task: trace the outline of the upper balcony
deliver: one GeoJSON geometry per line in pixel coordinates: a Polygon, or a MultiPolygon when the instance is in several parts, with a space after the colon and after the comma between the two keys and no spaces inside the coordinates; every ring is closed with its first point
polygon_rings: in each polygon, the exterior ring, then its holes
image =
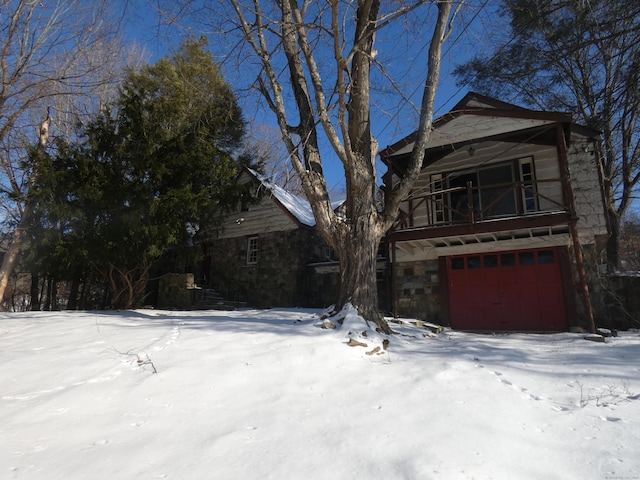
{"type": "Polygon", "coordinates": [[[391,240],[398,241],[481,235],[490,240],[498,240],[502,232],[510,232],[509,237],[520,231],[522,236],[531,235],[534,229],[537,235],[567,227],[570,220],[569,208],[565,205],[561,181],[557,179],[535,180],[531,178],[520,181],[493,183],[482,182],[482,173],[472,172],[447,181],[438,176],[432,176],[430,191],[425,193],[415,193],[403,202],[398,220],[390,232],[391,240]]]}

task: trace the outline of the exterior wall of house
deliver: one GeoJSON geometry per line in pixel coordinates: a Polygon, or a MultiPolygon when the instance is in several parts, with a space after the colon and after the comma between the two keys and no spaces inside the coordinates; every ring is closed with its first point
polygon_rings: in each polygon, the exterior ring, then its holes
{"type": "Polygon", "coordinates": [[[209,285],[220,293],[226,300],[247,302],[250,306],[258,308],[281,307],[323,307],[325,302],[325,295],[331,294],[331,279],[329,274],[318,278],[309,264],[322,259],[325,251],[324,242],[313,229],[301,228],[283,232],[264,232],[260,234],[217,239],[209,247],[212,254],[210,270],[208,278],[209,285]],[[247,263],[247,251],[250,238],[257,238],[257,255],[254,263],[247,263]]]}
{"type": "Polygon", "coordinates": [[[581,243],[586,244],[596,244],[599,249],[603,247],[608,233],[604,206],[598,171],[597,160],[592,142],[583,136],[574,135],[568,150],[568,157],[572,186],[575,198],[576,212],[578,219],[577,226],[581,243]]]}
{"type": "Polygon", "coordinates": [[[396,264],[395,270],[397,290],[398,307],[403,316],[425,320],[436,323],[442,323],[441,310],[440,306],[441,298],[440,273],[437,259],[408,262],[400,262],[396,264]]]}
{"type": "MultiPolygon", "coordinates": [[[[467,149],[462,149],[427,167],[422,171],[415,185],[413,192],[414,197],[429,193],[434,193],[432,178],[433,174],[439,174],[475,169],[480,165],[485,166],[525,158],[532,158],[535,170],[538,190],[540,195],[538,211],[551,211],[558,210],[563,201],[557,150],[554,146],[547,146],[498,142],[483,142],[477,144],[473,144],[474,154],[470,156],[467,149]]],[[[428,208],[426,201],[414,210],[412,227],[428,226],[432,221],[431,204],[428,208]]],[[[411,205],[418,203],[416,199],[403,202],[401,208],[406,212],[412,210],[411,205]]]]}
{"type": "Polygon", "coordinates": [[[263,195],[257,203],[248,205],[245,209],[238,207],[237,211],[229,215],[227,219],[223,222],[222,227],[219,232],[219,238],[234,238],[261,233],[290,231],[298,228],[298,225],[293,218],[282,209],[270,196],[268,191],[260,193],[263,195]]]}
{"type": "MultiPolygon", "coordinates": [[[[545,234],[515,236],[490,241],[474,242],[467,239],[459,244],[435,247],[433,241],[415,240],[396,243],[394,277],[394,294],[397,310],[400,315],[446,324],[448,316],[447,272],[445,258],[452,255],[520,250],[542,248],[557,248],[561,258],[569,325],[586,327],[586,315],[578,287],[579,283],[573,248],[568,226],[559,226],[545,234]]],[[[493,142],[474,144],[474,155],[470,156],[466,149],[455,152],[423,170],[414,190],[413,206],[407,200],[402,207],[406,213],[415,207],[416,197],[422,194],[432,192],[431,175],[465,170],[526,157],[533,159],[539,197],[538,212],[560,211],[564,202],[561,183],[557,148],[553,145],[533,145],[493,142]]],[[[599,281],[597,267],[599,254],[606,241],[607,229],[595,156],[590,153],[594,147],[586,137],[573,135],[568,151],[568,159],[578,221],[577,226],[583,249],[588,276],[593,290],[598,289],[599,281]]],[[[432,225],[433,212],[428,211],[424,204],[413,212],[412,223],[404,228],[432,225]]]]}

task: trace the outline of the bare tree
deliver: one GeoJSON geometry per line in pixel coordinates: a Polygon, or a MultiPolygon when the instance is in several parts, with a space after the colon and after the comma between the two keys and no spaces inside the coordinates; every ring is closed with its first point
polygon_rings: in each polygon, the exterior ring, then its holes
{"type": "Polygon", "coordinates": [[[278,2],[229,0],[235,16],[235,23],[260,70],[255,84],[276,117],[281,137],[315,215],[318,230],[340,258],[340,289],[336,304],[337,309],[350,302],[366,320],[375,322],[382,332],[391,333],[390,328],[378,311],[376,280],[376,256],[380,240],[397,217],[401,200],[407,196],[420,171],[431,130],[435,95],[439,78],[442,46],[450,31],[451,23],[461,3],[454,10],[452,1],[442,1],[383,4],[380,0],[360,0],[356,2],[282,0],[278,2]],[[429,43],[426,73],[415,148],[404,174],[386,196],[383,210],[377,209],[376,158],[378,147],[371,128],[372,89],[371,84],[372,69],[382,68],[375,60],[377,52],[374,46],[376,33],[410,12],[422,16],[422,26],[431,18],[433,27],[429,43]],[[337,157],[343,166],[346,182],[346,213],[343,217],[332,210],[323,169],[325,156],[337,157]],[[330,150],[321,150],[321,136],[330,146],[330,150]]]}
{"type": "Polygon", "coordinates": [[[243,155],[259,168],[270,181],[293,193],[304,195],[300,180],[289,159],[289,155],[280,137],[278,128],[272,125],[250,123],[247,128],[247,133],[244,142],[243,155]]]}
{"type": "Polygon", "coordinates": [[[619,268],[620,231],[622,219],[638,197],[640,182],[640,35],[640,3],[626,0],[504,0],[499,3],[509,24],[494,29],[509,35],[494,44],[495,50],[491,55],[480,55],[457,67],[456,71],[461,83],[468,84],[475,90],[507,100],[518,100],[538,108],[571,112],[577,121],[602,132],[602,142],[597,145],[596,153],[602,175],[607,214],[612,233],[607,245],[607,256],[610,269],[619,268]]]}
{"type": "Polygon", "coordinates": [[[5,226],[10,229],[20,226],[8,240],[11,245],[0,270],[0,300],[4,295],[7,281],[24,240],[29,208],[25,208],[28,191],[37,167],[32,161],[44,153],[51,127],[55,124],[59,135],[68,136],[72,134],[72,125],[80,120],[114,89],[122,69],[124,54],[118,31],[118,18],[112,15],[112,7],[107,0],[59,0],[52,2],[33,0],[0,0],[0,109],[0,188],[5,226]],[[38,145],[35,155],[27,155],[28,146],[35,144],[32,131],[37,124],[38,145]],[[44,111],[50,111],[52,115],[47,114],[45,136],[40,123],[44,111]]]}

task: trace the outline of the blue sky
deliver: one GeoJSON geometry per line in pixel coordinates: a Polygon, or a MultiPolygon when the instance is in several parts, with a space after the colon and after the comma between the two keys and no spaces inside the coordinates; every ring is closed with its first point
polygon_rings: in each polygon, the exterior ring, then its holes
{"type": "MultiPolygon", "coordinates": [[[[376,45],[380,52],[378,57],[396,81],[404,96],[409,97],[413,104],[419,105],[425,76],[428,42],[432,32],[433,25],[433,15],[424,23],[400,23],[377,33],[376,45]]],[[[484,21],[489,12],[468,7],[460,16],[448,41],[444,46],[441,77],[436,99],[435,112],[436,117],[447,112],[468,92],[468,88],[456,86],[452,71],[457,65],[467,59],[482,46],[485,33],[484,21]]],[[[138,44],[144,48],[148,56],[146,61],[153,62],[163,56],[169,55],[187,33],[198,34],[198,28],[187,30],[162,25],[151,10],[136,10],[129,8],[127,18],[127,40],[138,44]]],[[[377,109],[372,110],[372,129],[382,149],[414,131],[417,126],[417,113],[416,108],[401,100],[398,94],[381,92],[372,99],[377,109]]],[[[245,117],[258,123],[275,124],[274,116],[258,101],[257,94],[250,95],[242,88],[256,76],[252,71],[241,72],[236,62],[223,61],[222,66],[227,78],[236,89],[245,117]]],[[[335,158],[329,144],[322,142],[323,160],[328,186],[338,191],[344,182],[341,164],[335,158]]],[[[209,41],[214,56],[222,58],[224,54],[221,40],[212,36],[209,41]]],[[[382,165],[378,162],[378,176],[383,174],[382,165]]],[[[382,77],[378,75],[378,81],[382,82],[382,77]]]]}

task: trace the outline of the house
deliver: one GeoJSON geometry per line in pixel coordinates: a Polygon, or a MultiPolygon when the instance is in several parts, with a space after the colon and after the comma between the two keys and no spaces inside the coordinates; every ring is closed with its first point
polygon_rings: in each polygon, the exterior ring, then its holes
{"type": "MultiPolygon", "coordinates": [[[[579,326],[586,327],[589,306],[584,302],[588,279],[597,276],[597,263],[609,234],[595,149],[599,132],[574,124],[570,116],[562,113],[533,111],[470,92],[448,113],[435,121],[421,173],[410,195],[402,203],[400,217],[388,234],[392,272],[394,314],[439,322],[457,329],[488,330],[560,331],[579,326]]],[[[414,145],[415,133],[381,151],[381,160],[389,167],[384,179],[386,188],[391,188],[405,167],[414,145]]]]}
{"type": "Polygon", "coordinates": [[[308,201],[290,193],[249,168],[243,168],[236,181],[246,189],[246,199],[227,217],[219,230],[202,244],[204,257],[201,268],[199,284],[214,289],[227,300],[245,302],[253,307],[264,308],[275,306],[322,307],[329,306],[335,299],[338,286],[338,261],[315,228],[315,220],[308,201]]]}

